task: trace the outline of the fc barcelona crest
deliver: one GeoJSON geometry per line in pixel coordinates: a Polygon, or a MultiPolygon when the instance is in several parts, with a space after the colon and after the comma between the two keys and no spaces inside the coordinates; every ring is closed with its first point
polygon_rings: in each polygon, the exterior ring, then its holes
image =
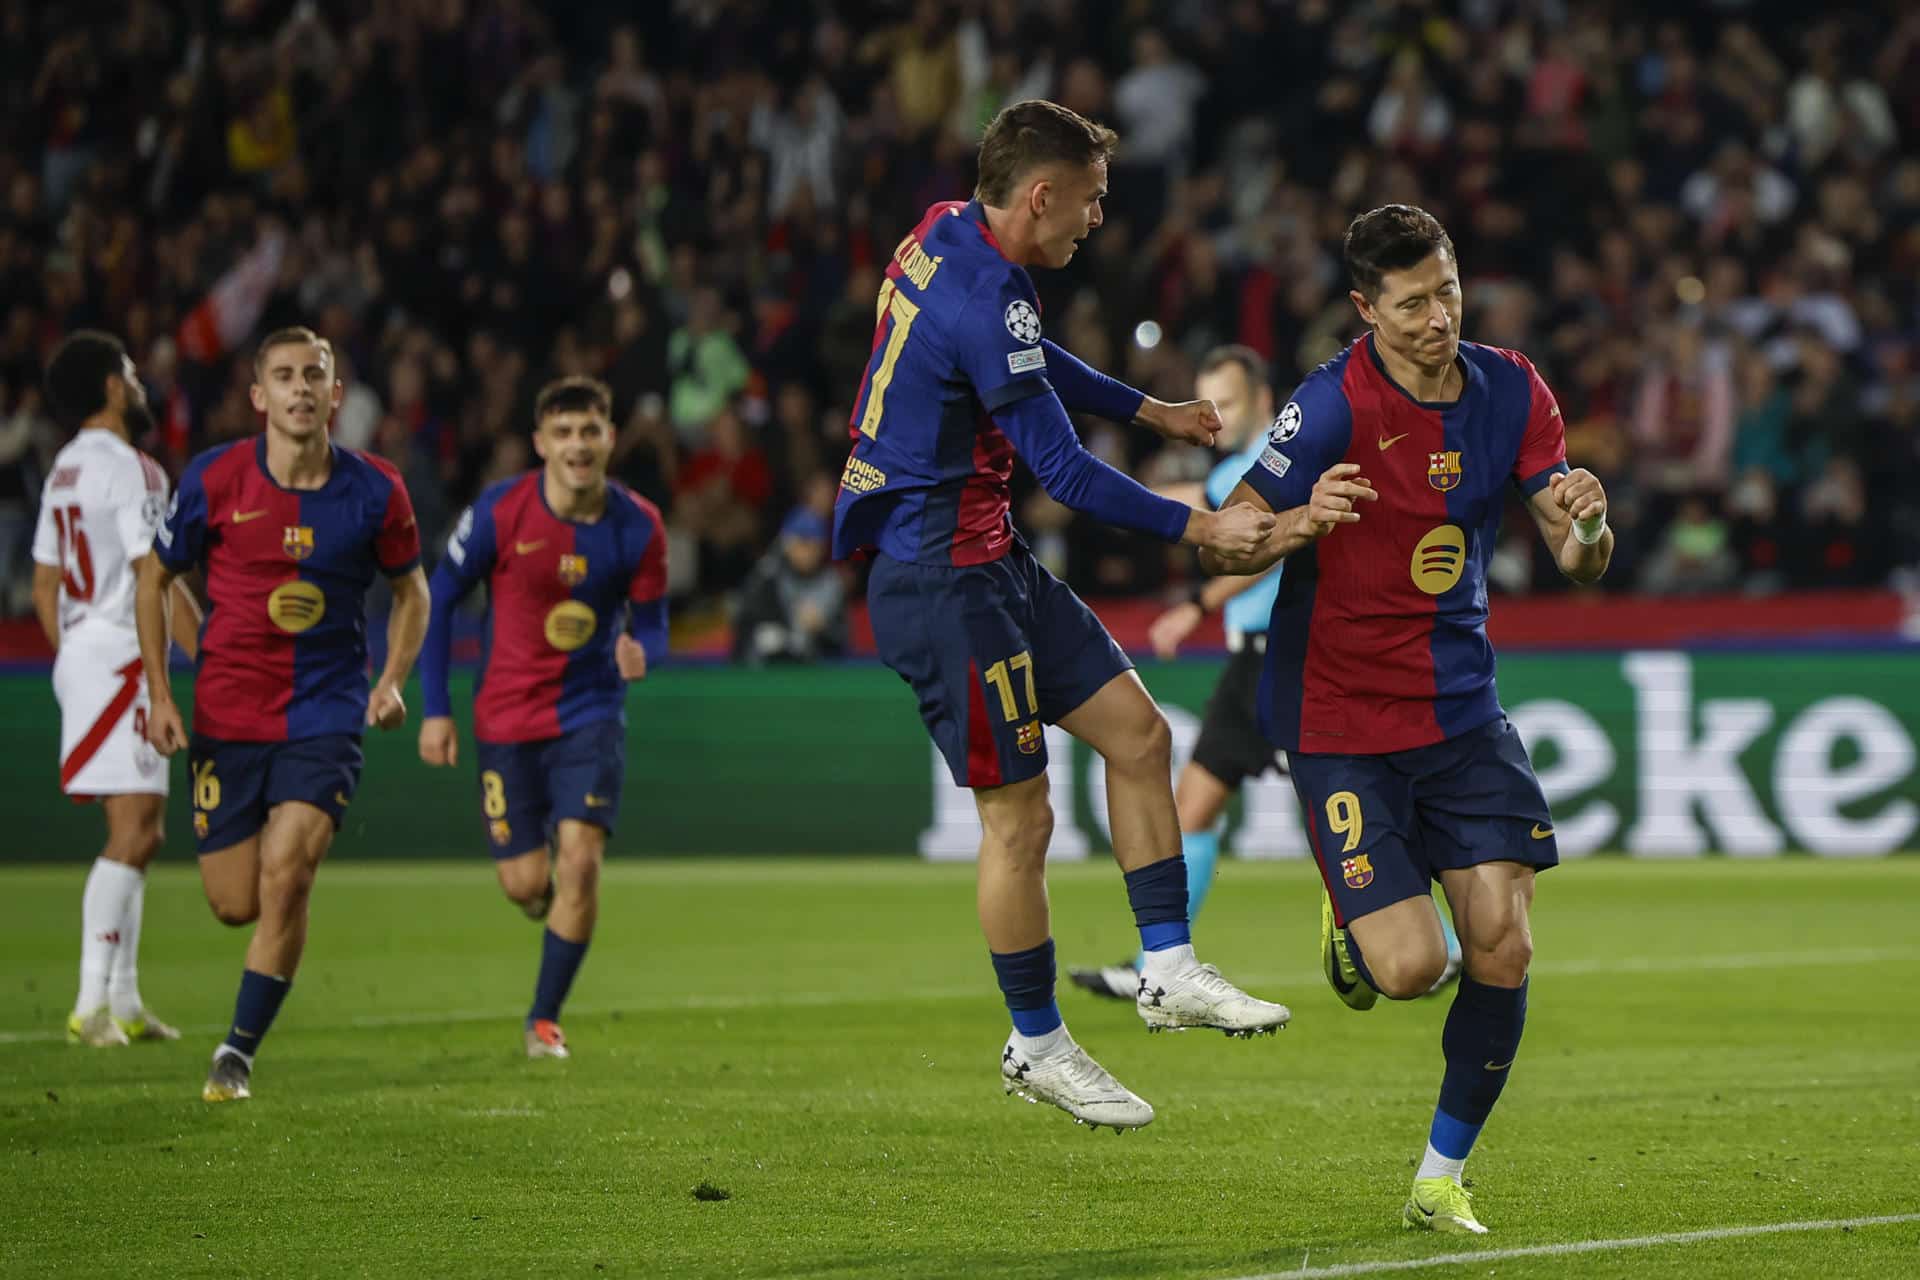
{"type": "Polygon", "coordinates": [[[1355,889],[1363,889],[1373,882],[1374,874],[1369,855],[1359,854],[1342,861],[1341,867],[1344,881],[1348,887],[1355,889]]]}
{"type": "Polygon", "coordinates": [[[588,572],[587,558],[583,555],[563,554],[558,557],[558,575],[562,582],[569,586],[575,586],[584,580],[588,572]]]}
{"type": "Polygon", "coordinates": [[[1458,486],[1462,478],[1461,451],[1440,451],[1429,453],[1428,481],[1431,486],[1438,491],[1447,492],[1458,486]]]}
{"type": "Polygon", "coordinates": [[[314,529],[310,526],[284,526],[283,551],[293,560],[300,561],[310,557],[315,548],[314,529]]]}
{"type": "Polygon", "coordinates": [[[1038,753],[1044,741],[1044,732],[1039,721],[1035,720],[1019,726],[1016,732],[1017,749],[1023,754],[1033,755],[1038,753]]]}

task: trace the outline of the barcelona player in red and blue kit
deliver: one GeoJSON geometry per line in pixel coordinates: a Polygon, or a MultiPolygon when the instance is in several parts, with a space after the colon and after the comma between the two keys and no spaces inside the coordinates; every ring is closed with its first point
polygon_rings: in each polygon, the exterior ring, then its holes
{"type": "Polygon", "coordinates": [[[1194,957],[1188,926],[1188,889],[1170,783],[1170,730],[1126,658],[1083,602],[1038,563],[1010,524],[1009,483],[1016,452],[1058,502],[1115,525],[1240,556],[1265,540],[1272,517],[1248,507],[1202,511],[1158,497],[1084,451],[1065,407],[1150,426],[1171,437],[1210,444],[1221,423],[1210,401],[1167,406],[1098,373],[1045,339],[1028,265],[1063,266],[1100,221],[1113,133],[1052,102],[1023,101],[1001,111],[982,138],[976,199],[935,205],[896,249],[878,300],[874,347],[852,408],[852,441],[834,516],[836,555],[872,554],[869,601],[879,656],[915,690],[923,720],[959,786],[973,788],[983,827],[977,908],[1014,1029],[1000,1056],[1005,1090],[1057,1105],[1085,1123],[1137,1128],[1152,1120],[1153,1108],[1110,1076],[1068,1036],[1054,997],[1055,966],[1043,871],[1052,825],[1043,724],[1056,722],[1106,759],[1113,841],[1145,952],[1137,1008],[1151,1030],[1204,1026],[1244,1035],[1278,1028],[1290,1016],[1284,1006],[1250,997],[1194,957]]]}
{"type": "Polygon", "coordinates": [[[1279,514],[1267,546],[1248,562],[1206,561],[1215,572],[1251,573],[1288,558],[1272,617],[1258,709],[1264,732],[1286,753],[1324,883],[1322,959],[1333,988],[1354,1009],[1425,994],[1448,960],[1430,886],[1440,880],[1464,950],[1464,971],[1441,1038],[1445,1068],[1429,1141],[1402,1218],[1408,1226],[1460,1233],[1483,1233],[1461,1180],[1465,1159],[1507,1080],[1525,1021],[1535,873],[1557,863],[1552,817],[1523,745],[1499,704],[1487,634],[1487,570],[1508,491],[1519,491],[1563,573],[1578,583],[1599,579],[1612,556],[1604,489],[1591,472],[1567,469],[1562,418],[1551,391],[1523,354],[1460,341],[1461,285],[1452,243],[1438,222],[1421,209],[1391,204],[1354,219],[1344,244],[1354,303],[1371,332],[1307,377],[1271,425],[1267,445],[1233,496],[1279,514]]]}
{"type": "Polygon", "coordinates": [[[547,920],[535,993],[523,1033],[529,1057],[568,1057],[560,1010],[584,957],[597,917],[597,884],[607,841],[616,826],[623,784],[626,682],[641,679],[667,650],[667,540],[658,508],[605,476],[614,441],[610,391],[599,381],[575,376],[550,384],[537,396],[535,445],[544,467],[490,487],[463,515],[432,580],[432,616],[421,666],[426,710],[418,744],[423,761],[439,767],[458,763],[448,679],[453,609],[477,584],[487,584],[485,647],[474,700],[481,815],[502,888],[531,918],[547,920]]]}
{"type": "Polygon", "coordinates": [[[289,329],[270,334],[256,353],[252,404],[267,418],[264,434],[214,448],[189,463],[140,575],[135,613],[152,702],[148,737],[166,755],[188,747],[194,824],[203,884],[214,913],[228,925],[255,922],[230,1033],[216,1051],[202,1097],[214,1102],[249,1097],[252,1060],[289,989],[305,944],[307,904],[314,877],[358,784],[364,727],[397,728],[406,715],[400,694],[425,632],[428,598],[411,502],[397,470],[386,460],[330,445],[326,426],[343,393],[328,344],[308,329],[289,329]],[[203,568],[207,609],[200,637],[191,740],[167,689],[165,599],[174,576],[203,568]],[[390,581],[394,597],[384,670],[370,693],[363,597],[378,575],[390,581]]]}

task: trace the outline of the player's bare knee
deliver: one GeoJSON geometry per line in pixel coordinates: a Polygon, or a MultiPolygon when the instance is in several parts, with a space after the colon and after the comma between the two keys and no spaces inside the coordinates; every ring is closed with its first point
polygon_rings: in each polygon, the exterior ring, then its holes
{"type": "Polygon", "coordinates": [[[546,892],[548,884],[548,868],[545,858],[524,857],[501,861],[497,865],[498,878],[503,892],[508,898],[523,905],[534,900],[546,892]]]}
{"type": "Polygon", "coordinates": [[[598,846],[576,844],[562,849],[557,860],[556,885],[561,894],[571,897],[588,896],[597,892],[603,860],[598,846]]]}
{"type": "Polygon", "coordinates": [[[1041,804],[1020,806],[1017,811],[996,812],[986,823],[989,850],[983,850],[983,855],[997,859],[1003,868],[1014,873],[1041,874],[1054,829],[1054,816],[1050,805],[1042,797],[1041,804]]]}
{"type": "Polygon", "coordinates": [[[1149,701],[1105,757],[1109,766],[1125,774],[1160,780],[1167,778],[1171,768],[1172,737],[1170,727],[1164,715],[1149,701]]]}
{"type": "Polygon", "coordinates": [[[1366,959],[1376,987],[1383,995],[1396,1000],[1409,1000],[1425,995],[1440,978],[1445,968],[1447,958],[1443,949],[1436,953],[1423,948],[1390,951],[1378,958],[1368,953],[1366,959]]]}
{"type": "Polygon", "coordinates": [[[1530,967],[1533,951],[1530,931],[1524,923],[1516,921],[1511,926],[1477,936],[1465,942],[1463,958],[1467,972],[1477,981],[1494,986],[1516,987],[1524,980],[1530,967]]]}
{"type": "Polygon", "coordinates": [[[259,918],[259,903],[257,895],[243,896],[237,893],[229,894],[209,890],[207,896],[210,909],[220,923],[230,927],[237,927],[251,924],[259,918]]]}

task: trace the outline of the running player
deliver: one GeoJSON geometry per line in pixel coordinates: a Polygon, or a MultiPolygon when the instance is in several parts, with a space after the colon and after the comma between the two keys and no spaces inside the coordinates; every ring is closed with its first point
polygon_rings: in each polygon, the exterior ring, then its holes
{"type": "MultiPolygon", "coordinates": [[[[1162,613],[1148,631],[1157,657],[1169,661],[1208,613],[1223,610],[1229,659],[1207,703],[1191,759],[1182,767],[1174,791],[1188,872],[1190,917],[1196,918],[1213,882],[1220,844],[1219,825],[1227,803],[1243,782],[1285,762],[1258,727],[1256,707],[1271,610],[1279,589],[1280,565],[1263,574],[1204,578],[1188,600],[1162,613]]],[[[1217,347],[1203,358],[1196,379],[1196,396],[1215,402],[1224,425],[1219,444],[1231,452],[1212,469],[1204,484],[1170,485],[1158,490],[1166,497],[1218,507],[1223,503],[1266,447],[1265,428],[1274,420],[1274,404],[1264,359],[1248,346],[1217,347]]],[[[1133,999],[1143,954],[1129,963],[1070,969],[1073,982],[1098,996],[1133,999]]],[[[1458,975],[1462,956],[1452,927],[1443,919],[1448,945],[1448,966],[1429,994],[1435,994],[1458,975]]]]}
{"type": "Polygon", "coordinates": [[[879,655],[915,690],[924,722],[959,786],[973,788],[983,827],[977,906],[1014,1029],[1000,1057],[1004,1088],[1063,1108],[1081,1122],[1135,1128],[1151,1121],[1153,1109],[1104,1070],[1067,1034],[1054,997],[1055,964],[1043,872],[1052,827],[1043,723],[1058,723],[1106,759],[1113,841],[1146,955],[1136,1006],[1151,1029],[1209,1026],[1240,1035],[1276,1029],[1290,1017],[1285,1007],[1250,997],[1194,958],[1188,927],[1187,877],[1170,790],[1170,729],[1123,654],[1085,604],[1037,563],[1009,521],[1009,481],[1016,450],[1056,500],[1112,524],[1239,557],[1267,539],[1270,516],[1243,505],[1218,513],[1160,499],[1082,449],[1065,406],[1146,425],[1169,437],[1211,444],[1221,424],[1210,403],[1164,404],[1095,372],[1044,338],[1028,266],[1063,267],[1099,222],[1115,134],[1052,102],[1026,101],[1004,108],[984,134],[975,200],[934,205],[896,249],[878,300],[874,349],[853,406],[852,441],[835,509],[835,555],[874,554],[868,597],[879,655]]]}
{"type": "Polygon", "coordinates": [[[624,777],[625,682],[642,679],[667,651],[667,540],[658,508],[605,476],[614,437],[609,389],[594,379],[571,376],[546,386],[536,399],[534,444],[544,467],[489,487],[462,516],[432,579],[432,619],[421,664],[426,716],[419,737],[420,758],[433,767],[457,764],[457,740],[448,684],[453,609],[476,585],[486,582],[489,602],[483,665],[477,681],[474,711],[481,815],[502,889],[530,918],[547,920],[534,996],[523,1030],[528,1057],[569,1057],[559,1013],[589,944],[598,914],[597,888],[605,849],[617,821],[624,777]]]}
{"type": "MultiPolygon", "coordinates": [[[[67,1026],[69,1041],[102,1048],[142,1040],[174,1040],[180,1033],[144,1008],[137,972],[146,868],[162,845],[169,773],[146,738],[149,704],[134,619],[134,583],[168,502],[165,471],[131,443],[154,426],[144,389],[122,343],[110,334],[82,330],[62,341],[45,372],[49,404],[62,427],[77,433],[60,451],[45,485],[34,542],[33,598],[39,621],[56,653],[52,682],[62,715],[61,787],[76,802],[99,801],[106,817],[107,843],[93,864],[83,893],[80,985],[67,1026]]],[[[172,594],[171,636],[192,656],[200,611],[184,584],[172,594]]]]}
{"type": "Polygon", "coordinates": [[[1493,654],[1486,637],[1487,573],[1508,486],[1517,487],[1563,573],[1581,584],[1598,580],[1612,557],[1605,491],[1591,472],[1566,468],[1563,421],[1552,393],[1523,354],[1460,341],[1462,293],[1452,240],[1429,213],[1392,204],[1355,218],[1344,240],[1353,303],[1371,332],[1307,377],[1273,424],[1266,447],[1233,496],[1279,513],[1276,527],[1257,556],[1236,563],[1202,553],[1211,572],[1252,573],[1291,556],[1274,613],[1258,712],[1269,739],[1286,750],[1323,881],[1322,956],[1330,983],[1352,1009],[1425,994],[1446,965],[1446,948],[1429,887],[1439,879],[1465,951],[1465,968],[1441,1038],[1445,1069],[1428,1143],[1402,1216],[1408,1227],[1482,1234],[1462,1180],[1463,1163],[1507,1080],[1524,1028],[1532,942],[1528,919],[1536,872],[1558,863],[1551,815],[1522,743],[1496,698],[1493,654]]]}
{"type": "Polygon", "coordinates": [[[255,354],[251,404],[266,416],[265,434],[215,447],[189,463],[139,578],[137,608],[140,647],[152,695],[148,737],[166,755],[188,747],[202,886],[217,918],[230,925],[254,923],[230,1032],[215,1052],[202,1095],[209,1103],[248,1098],[253,1059],[289,990],[304,948],[310,887],[360,779],[364,727],[397,728],[406,716],[400,693],[426,629],[429,601],[410,498],[396,469],[386,460],[329,444],[327,422],[343,396],[329,344],[306,328],[269,334],[255,354]],[[209,608],[200,644],[191,740],[164,680],[164,599],[174,576],[204,567],[209,608]],[[394,590],[383,673],[369,693],[363,597],[378,573],[394,590]]]}

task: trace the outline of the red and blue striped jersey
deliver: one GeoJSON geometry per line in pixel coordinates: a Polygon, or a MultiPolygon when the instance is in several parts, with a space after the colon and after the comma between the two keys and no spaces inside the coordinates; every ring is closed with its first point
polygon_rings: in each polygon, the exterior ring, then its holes
{"type": "Polygon", "coordinates": [[[1419,747],[1456,736],[1499,717],[1493,651],[1487,636],[1487,571],[1510,483],[1529,498],[1566,467],[1564,426],[1553,395],[1525,355],[1463,341],[1458,349],[1465,387],[1455,403],[1417,402],[1388,377],[1369,334],[1307,376],[1271,426],[1267,447],[1245,478],[1276,512],[1305,505],[1320,474],[1340,461],[1357,463],[1380,497],[1359,505],[1360,522],[1336,526],[1328,535],[1289,558],[1272,617],[1260,698],[1262,727],[1278,747],[1310,753],[1379,754],[1419,747]]]}
{"type": "Polygon", "coordinates": [[[875,549],[901,562],[960,566],[986,563],[1006,554],[1013,537],[1009,508],[1014,449],[990,414],[1022,398],[1053,391],[1046,377],[1038,300],[1027,271],[1004,257],[978,202],[936,203],[896,249],[878,299],[874,343],[849,422],[854,447],[844,469],[834,515],[833,547],[836,558],[875,549]]]}
{"type": "Polygon", "coordinates": [[[363,732],[369,689],[364,597],[378,572],[393,578],[411,571],[419,562],[419,538],[410,498],[398,471],[387,460],[334,445],[330,475],[318,490],[292,490],[277,484],[267,470],[264,434],[210,449],[189,462],[156,536],[154,551],[174,574],[203,566],[208,607],[200,635],[192,729],[197,733],[229,741],[274,742],[363,732]]]}
{"type": "Polygon", "coordinates": [[[618,635],[629,626],[629,612],[663,610],[667,584],[667,537],[657,506],[617,483],[609,483],[604,512],[591,523],[557,517],[546,502],[542,471],[536,470],[489,487],[462,516],[433,579],[434,621],[422,667],[427,716],[449,714],[445,658],[452,605],[483,581],[488,587],[488,612],[474,707],[475,737],[488,744],[544,741],[601,720],[624,720],[625,687],[613,655],[618,635]]]}

